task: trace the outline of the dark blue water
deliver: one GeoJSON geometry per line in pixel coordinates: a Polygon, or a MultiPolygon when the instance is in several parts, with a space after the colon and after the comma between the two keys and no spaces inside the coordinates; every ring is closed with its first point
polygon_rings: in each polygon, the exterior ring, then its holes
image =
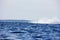
{"type": "Polygon", "coordinates": [[[60,24],[37,24],[25,22],[14,22],[16,21],[12,22],[6,22],[8,21],[4,22],[3,21],[1,22],[0,20],[0,40],[60,40],[60,24]]]}

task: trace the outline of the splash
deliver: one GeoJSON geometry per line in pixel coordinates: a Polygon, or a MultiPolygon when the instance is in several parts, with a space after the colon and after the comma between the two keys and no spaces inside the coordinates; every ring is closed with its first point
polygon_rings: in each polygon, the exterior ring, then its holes
{"type": "Polygon", "coordinates": [[[42,23],[45,24],[43,23],[50,24],[56,24],[60,23],[60,19],[58,18],[44,18],[36,21],[32,21],[32,23],[42,23]]]}

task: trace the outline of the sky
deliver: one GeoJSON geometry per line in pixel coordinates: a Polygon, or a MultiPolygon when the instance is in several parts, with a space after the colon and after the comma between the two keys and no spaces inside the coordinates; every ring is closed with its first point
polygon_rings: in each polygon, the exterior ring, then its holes
{"type": "Polygon", "coordinates": [[[59,3],[60,1],[58,0],[0,0],[0,19],[7,19],[5,20],[9,19],[22,20],[40,20],[42,18],[53,18],[55,17],[59,18],[60,17],[59,12],[60,14],[59,9],[60,11],[59,5],[60,7],[59,3]]]}

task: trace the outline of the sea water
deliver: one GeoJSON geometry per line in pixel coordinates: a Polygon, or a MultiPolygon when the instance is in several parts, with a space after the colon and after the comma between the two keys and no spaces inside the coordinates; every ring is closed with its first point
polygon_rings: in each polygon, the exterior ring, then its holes
{"type": "Polygon", "coordinates": [[[0,40],[60,40],[60,24],[46,24],[32,23],[27,22],[23,21],[25,22],[21,21],[0,21],[0,40]]]}

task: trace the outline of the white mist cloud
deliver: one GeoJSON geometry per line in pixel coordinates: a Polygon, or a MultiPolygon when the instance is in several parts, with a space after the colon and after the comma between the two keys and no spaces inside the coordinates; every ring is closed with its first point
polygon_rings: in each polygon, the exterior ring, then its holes
{"type": "Polygon", "coordinates": [[[53,24],[60,23],[60,19],[58,18],[44,18],[36,21],[32,21],[32,23],[42,23],[53,24]]]}

